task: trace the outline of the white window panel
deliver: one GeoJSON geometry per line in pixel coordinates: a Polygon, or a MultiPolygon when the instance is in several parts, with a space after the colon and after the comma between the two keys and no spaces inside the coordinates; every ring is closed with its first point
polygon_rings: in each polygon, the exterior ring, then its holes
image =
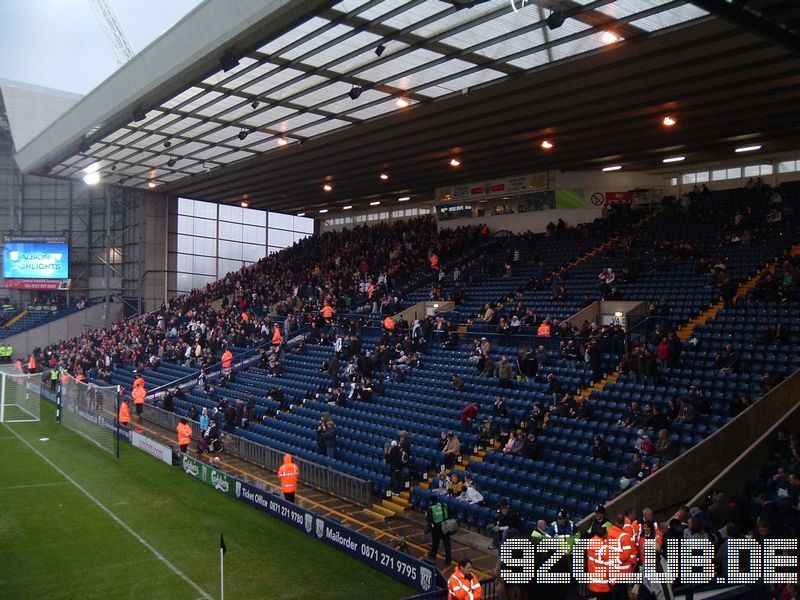
{"type": "Polygon", "coordinates": [[[238,241],[242,241],[242,225],[239,223],[235,223],[220,221],[219,226],[219,237],[221,240],[238,241]]]}
{"type": "Polygon", "coordinates": [[[418,69],[426,64],[442,57],[442,54],[424,49],[418,49],[408,53],[404,54],[368,70],[361,72],[358,76],[369,81],[377,81],[385,79],[391,79],[393,74],[399,74],[411,70],[418,69]]]}
{"type": "Polygon", "coordinates": [[[696,173],[696,182],[699,183],[705,183],[709,181],[709,172],[707,171],[704,171],[696,173]]]}
{"type": "Polygon", "coordinates": [[[727,173],[725,169],[720,169],[722,170],[713,170],[711,174],[712,181],[719,181],[727,179],[727,173]]]}
{"type": "Polygon", "coordinates": [[[240,150],[228,154],[220,155],[216,160],[224,164],[235,162],[240,160],[252,157],[254,154],[246,151],[240,150]]]}
{"type": "Polygon", "coordinates": [[[366,119],[391,112],[398,109],[396,104],[396,100],[393,99],[374,106],[365,108],[358,111],[352,112],[349,116],[360,119],[366,119]]]}
{"type": "Polygon", "coordinates": [[[760,165],[760,175],[764,176],[765,175],[772,175],[773,173],[773,166],[770,164],[762,164],[764,165],[760,165]]]}
{"type": "MultiPolygon", "coordinates": [[[[324,45],[328,43],[343,37],[352,31],[352,27],[340,24],[329,29],[320,31],[303,43],[287,51],[279,53],[281,57],[286,59],[293,60],[309,52],[312,52],[324,45]]],[[[331,54],[328,55],[328,60],[336,54],[331,54]]],[[[325,50],[324,53],[328,54],[331,50],[325,50]]]]}
{"type": "Polygon", "coordinates": [[[327,78],[317,75],[303,75],[289,83],[284,87],[273,92],[268,92],[264,95],[268,98],[276,100],[282,100],[291,98],[293,100],[295,96],[299,96],[302,92],[311,88],[328,82],[327,78]]]}
{"type": "Polygon", "coordinates": [[[402,29],[411,26],[431,16],[439,14],[443,16],[452,9],[452,4],[438,1],[428,0],[413,7],[413,9],[405,11],[384,21],[383,24],[391,28],[402,29]]]}
{"type": "Polygon", "coordinates": [[[208,276],[193,274],[192,277],[192,289],[204,289],[208,284],[213,283],[216,279],[215,275],[208,276]]]}
{"type": "Polygon", "coordinates": [[[753,165],[749,166],[744,166],[744,177],[755,177],[759,176],[759,165],[753,165]]]}
{"type": "Polygon", "coordinates": [[[321,120],[325,117],[312,113],[298,113],[289,119],[285,119],[272,127],[281,132],[290,132],[303,126],[311,124],[321,120]]]}
{"type": "Polygon", "coordinates": [[[177,213],[187,215],[193,215],[194,205],[194,200],[187,198],[179,197],[177,204],[177,213]]]}
{"type": "Polygon", "coordinates": [[[242,222],[245,224],[262,228],[266,228],[267,224],[267,215],[266,211],[255,209],[243,209],[242,222]]]}
{"type": "Polygon", "coordinates": [[[740,178],[741,176],[741,168],[737,167],[738,168],[731,168],[727,169],[727,178],[730,179],[740,178]]]}
{"type": "Polygon", "coordinates": [[[566,19],[562,26],[554,30],[548,31],[549,40],[557,40],[581,32],[591,29],[591,26],[575,19],[566,19]]]}
{"type": "Polygon", "coordinates": [[[242,123],[250,127],[263,127],[268,124],[276,122],[286,118],[291,115],[298,114],[296,110],[280,106],[275,106],[268,110],[243,120],[242,123]]]}
{"type": "Polygon", "coordinates": [[[196,255],[207,257],[212,257],[217,255],[217,240],[212,238],[194,237],[193,252],[196,255]]]}
{"type": "Polygon", "coordinates": [[[559,44],[551,48],[554,61],[578,55],[598,48],[603,46],[600,32],[595,34],[559,44]]]}
{"type": "Polygon", "coordinates": [[[293,232],[293,237],[294,243],[298,242],[308,237],[313,234],[311,234],[298,232],[293,232]]]}
{"type": "MultiPolygon", "coordinates": [[[[208,100],[215,100],[212,104],[196,110],[196,114],[207,117],[211,117],[231,108],[244,100],[241,99],[234,96],[223,96],[217,92],[210,92],[206,95],[208,100]]],[[[201,104],[206,104],[205,102],[201,104]]]]}
{"type": "Polygon", "coordinates": [[[218,261],[218,269],[219,277],[221,278],[228,274],[228,273],[237,271],[247,264],[241,260],[231,259],[227,259],[219,258],[218,261]]]}
{"type": "Polygon", "coordinates": [[[692,184],[696,182],[696,175],[693,173],[687,173],[682,176],[682,184],[692,184]]]}
{"type": "Polygon", "coordinates": [[[230,151],[230,149],[228,148],[216,146],[210,146],[206,150],[193,154],[193,158],[205,160],[215,157],[230,151]]]}
{"type": "Polygon", "coordinates": [[[528,51],[547,42],[541,29],[537,29],[526,33],[480,49],[475,51],[476,54],[492,59],[497,59],[521,52],[528,51]]]}
{"type": "Polygon", "coordinates": [[[234,127],[223,127],[218,130],[207,133],[200,138],[200,141],[213,144],[228,140],[235,139],[240,130],[234,127]]]}
{"type": "Polygon", "coordinates": [[[269,229],[268,238],[269,245],[284,248],[290,246],[294,243],[293,231],[285,231],[281,229],[269,229]]]}
{"type": "MultiPolygon", "coordinates": [[[[374,62],[376,60],[373,48],[348,59],[329,66],[328,69],[337,73],[348,73],[359,69],[359,68],[374,62]]],[[[388,56],[401,50],[408,47],[408,44],[394,40],[385,43],[386,49],[384,56],[388,56]]],[[[377,42],[373,44],[377,48],[377,42]]]]}
{"type": "MultiPolygon", "coordinates": [[[[217,219],[218,204],[212,202],[194,201],[194,217],[201,217],[207,219],[217,219]]],[[[215,230],[210,236],[216,236],[215,230]]],[[[207,233],[202,235],[208,235],[207,233]]]]}
{"type": "Polygon", "coordinates": [[[161,135],[148,135],[140,138],[135,142],[128,145],[139,148],[146,148],[162,142],[167,138],[161,135]]]}
{"type": "Polygon", "coordinates": [[[349,122],[337,119],[331,119],[326,121],[322,121],[316,124],[299,128],[295,130],[295,133],[301,134],[305,137],[309,137],[322,134],[342,127],[349,126],[349,122]]]}
{"type": "Polygon", "coordinates": [[[320,28],[328,24],[329,21],[320,17],[315,17],[295,27],[283,35],[259,48],[257,52],[269,55],[280,54],[283,49],[300,39],[304,37],[312,34],[320,28]]]}
{"type": "Polygon", "coordinates": [[[430,82],[446,77],[456,76],[459,73],[473,67],[473,64],[459,59],[451,59],[447,61],[402,77],[388,83],[387,85],[405,90],[421,87],[430,82]]]}
{"type": "Polygon", "coordinates": [[[241,93],[251,95],[260,95],[279,85],[288,81],[302,76],[305,73],[296,69],[288,68],[282,68],[277,65],[271,64],[266,64],[260,66],[256,71],[259,76],[268,75],[263,81],[254,82],[257,77],[253,77],[254,83],[242,90],[241,93]]]}
{"type": "Polygon", "coordinates": [[[182,156],[207,149],[209,145],[194,141],[188,142],[177,142],[173,140],[173,145],[169,150],[172,154],[182,156]]]}
{"type": "Polygon", "coordinates": [[[162,129],[159,133],[164,134],[174,134],[183,131],[192,126],[199,124],[201,120],[191,117],[180,117],[172,121],[162,129]]]}
{"type": "MultiPolygon", "coordinates": [[[[223,204],[219,204],[219,217],[220,221],[226,221],[231,223],[240,224],[242,223],[243,213],[244,209],[241,207],[223,204]]],[[[241,239],[241,229],[236,233],[236,237],[231,237],[227,235],[223,236],[220,230],[220,236],[229,239],[241,239]]]]}
{"type": "Polygon", "coordinates": [[[161,105],[163,108],[168,109],[174,108],[182,104],[187,101],[192,99],[199,95],[201,95],[206,91],[202,88],[194,87],[190,87],[190,88],[172,98],[161,105]]]}
{"type": "Polygon", "coordinates": [[[313,218],[301,217],[293,217],[293,228],[295,232],[301,232],[311,234],[313,234],[314,230],[314,224],[315,222],[313,218]]]}
{"type": "Polygon", "coordinates": [[[242,245],[241,241],[237,241],[219,240],[218,244],[219,248],[219,258],[230,258],[240,260],[242,259],[242,245]]]}
{"type": "MultiPolygon", "coordinates": [[[[490,69],[482,69],[476,72],[452,79],[448,81],[442,82],[435,86],[447,92],[453,92],[479,85],[502,78],[506,75],[501,72],[490,69]]],[[[431,88],[426,88],[421,91],[427,94],[431,88]]]]}
{"type": "MultiPolygon", "coordinates": [[[[372,61],[374,58],[373,50],[380,42],[381,36],[370,32],[360,32],[344,39],[323,51],[317,53],[304,59],[304,64],[310,65],[316,67],[327,65],[338,58],[356,52],[370,56],[372,61]]],[[[317,46],[322,46],[320,42],[317,46]]]]}
{"type": "Polygon", "coordinates": [[[631,25],[648,32],[656,31],[705,16],[710,13],[689,3],[652,15],[631,21],[631,25]]]}
{"type": "Polygon", "coordinates": [[[256,63],[257,61],[249,57],[243,57],[239,59],[239,64],[235,67],[227,71],[220,70],[205,79],[204,82],[209,85],[216,85],[225,80],[234,76],[245,69],[256,63]]]}
{"type": "Polygon", "coordinates": [[[615,19],[622,19],[631,15],[664,5],[672,0],[620,0],[610,4],[599,7],[596,10],[615,19]]]}
{"type": "MultiPolygon", "coordinates": [[[[462,49],[468,48],[494,40],[499,37],[533,25],[539,22],[539,11],[532,7],[515,13],[510,11],[492,20],[475,26],[456,33],[443,39],[442,43],[462,49]]],[[[517,44],[527,41],[529,46],[540,43],[541,29],[536,29],[532,31],[523,33],[513,38],[498,43],[506,44],[515,39],[517,44]]]]}
{"type": "MultiPolygon", "coordinates": [[[[385,93],[370,89],[362,90],[361,95],[355,101],[348,97],[326,104],[321,108],[326,111],[337,114],[362,105],[368,103],[379,100],[385,99],[389,96],[385,93]]],[[[351,86],[344,86],[345,93],[349,92],[351,86]]]]}
{"type": "Polygon", "coordinates": [[[250,244],[242,244],[242,260],[249,264],[256,262],[265,256],[265,244],[261,243],[260,245],[250,244]]]}
{"type": "MultiPolygon", "coordinates": [[[[287,214],[274,212],[268,212],[268,224],[269,228],[276,228],[288,230],[293,230],[295,217],[287,214]]],[[[274,245],[271,239],[269,244],[274,245]]]]}
{"type": "Polygon", "coordinates": [[[242,227],[241,240],[246,243],[251,244],[259,244],[263,248],[266,243],[266,227],[253,226],[244,224],[242,227]]]}
{"type": "Polygon", "coordinates": [[[796,161],[782,161],[778,163],[778,173],[785,173],[794,172],[798,170],[796,161]]]}
{"type": "MultiPolygon", "coordinates": [[[[476,5],[468,10],[459,10],[451,13],[429,24],[415,29],[414,34],[426,37],[432,37],[449,30],[466,24],[476,20],[486,15],[502,9],[506,9],[518,19],[523,18],[524,12],[537,12],[533,6],[525,11],[514,13],[512,12],[508,3],[487,2],[485,3],[476,5]]],[[[496,22],[497,17],[490,22],[496,22]]]]}

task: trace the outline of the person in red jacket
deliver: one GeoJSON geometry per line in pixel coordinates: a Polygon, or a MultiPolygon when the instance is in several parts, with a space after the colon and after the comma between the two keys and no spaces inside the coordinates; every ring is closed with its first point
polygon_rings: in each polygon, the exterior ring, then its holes
{"type": "Polygon", "coordinates": [[[464,432],[468,432],[472,431],[473,425],[478,417],[479,409],[473,402],[469,402],[461,411],[461,430],[464,432]]]}
{"type": "Polygon", "coordinates": [[[480,600],[482,597],[482,588],[477,576],[472,571],[472,562],[468,559],[462,559],[455,568],[448,581],[448,600],[480,600]]]}

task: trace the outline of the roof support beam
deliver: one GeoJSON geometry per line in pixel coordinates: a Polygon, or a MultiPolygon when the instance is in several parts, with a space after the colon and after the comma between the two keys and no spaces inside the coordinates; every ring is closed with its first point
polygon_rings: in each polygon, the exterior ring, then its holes
{"type": "Polygon", "coordinates": [[[765,39],[786,47],[796,53],[800,53],[800,35],[796,32],[789,29],[766,18],[761,14],[737,2],[730,3],[724,0],[691,0],[691,3],[712,13],[712,14],[753,32],[765,39]]]}

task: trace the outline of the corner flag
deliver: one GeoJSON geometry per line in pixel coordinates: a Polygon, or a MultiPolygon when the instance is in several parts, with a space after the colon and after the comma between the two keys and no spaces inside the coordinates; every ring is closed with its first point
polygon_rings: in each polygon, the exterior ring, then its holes
{"type": "Polygon", "coordinates": [[[227,550],[226,543],[225,545],[224,535],[220,532],[220,599],[224,600],[224,556],[227,550]]]}
{"type": "Polygon", "coordinates": [[[225,554],[227,550],[223,534],[221,532],[220,537],[220,549],[223,555],[224,554],[225,554]]]}

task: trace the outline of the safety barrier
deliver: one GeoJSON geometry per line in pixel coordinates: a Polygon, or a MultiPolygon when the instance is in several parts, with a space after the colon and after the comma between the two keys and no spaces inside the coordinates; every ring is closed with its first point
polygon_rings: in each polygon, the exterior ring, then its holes
{"type": "MultiPolygon", "coordinates": [[[[372,482],[342,472],[320,464],[295,457],[294,461],[300,467],[302,483],[311,487],[361,506],[370,506],[372,499],[372,482]]],[[[234,435],[226,433],[224,437],[225,452],[231,455],[276,473],[282,463],[285,452],[234,435]]],[[[143,414],[144,419],[174,432],[179,419],[178,415],[145,403],[143,414]]],[[[201,434],[198,422],[189,420],[192,430],[193,439],[200,440],[201,434]]]]}
{"type": "MultiPolygon", "coordinates": [[[[482,596],[482,600],[500,600],[501,597],[498,583],[495,578],[485,580],[481,580],[482,596]]],[[[404,600],[445,600],[449,597],[447,589],[440,589],[405,598],[404,600]]]]}

